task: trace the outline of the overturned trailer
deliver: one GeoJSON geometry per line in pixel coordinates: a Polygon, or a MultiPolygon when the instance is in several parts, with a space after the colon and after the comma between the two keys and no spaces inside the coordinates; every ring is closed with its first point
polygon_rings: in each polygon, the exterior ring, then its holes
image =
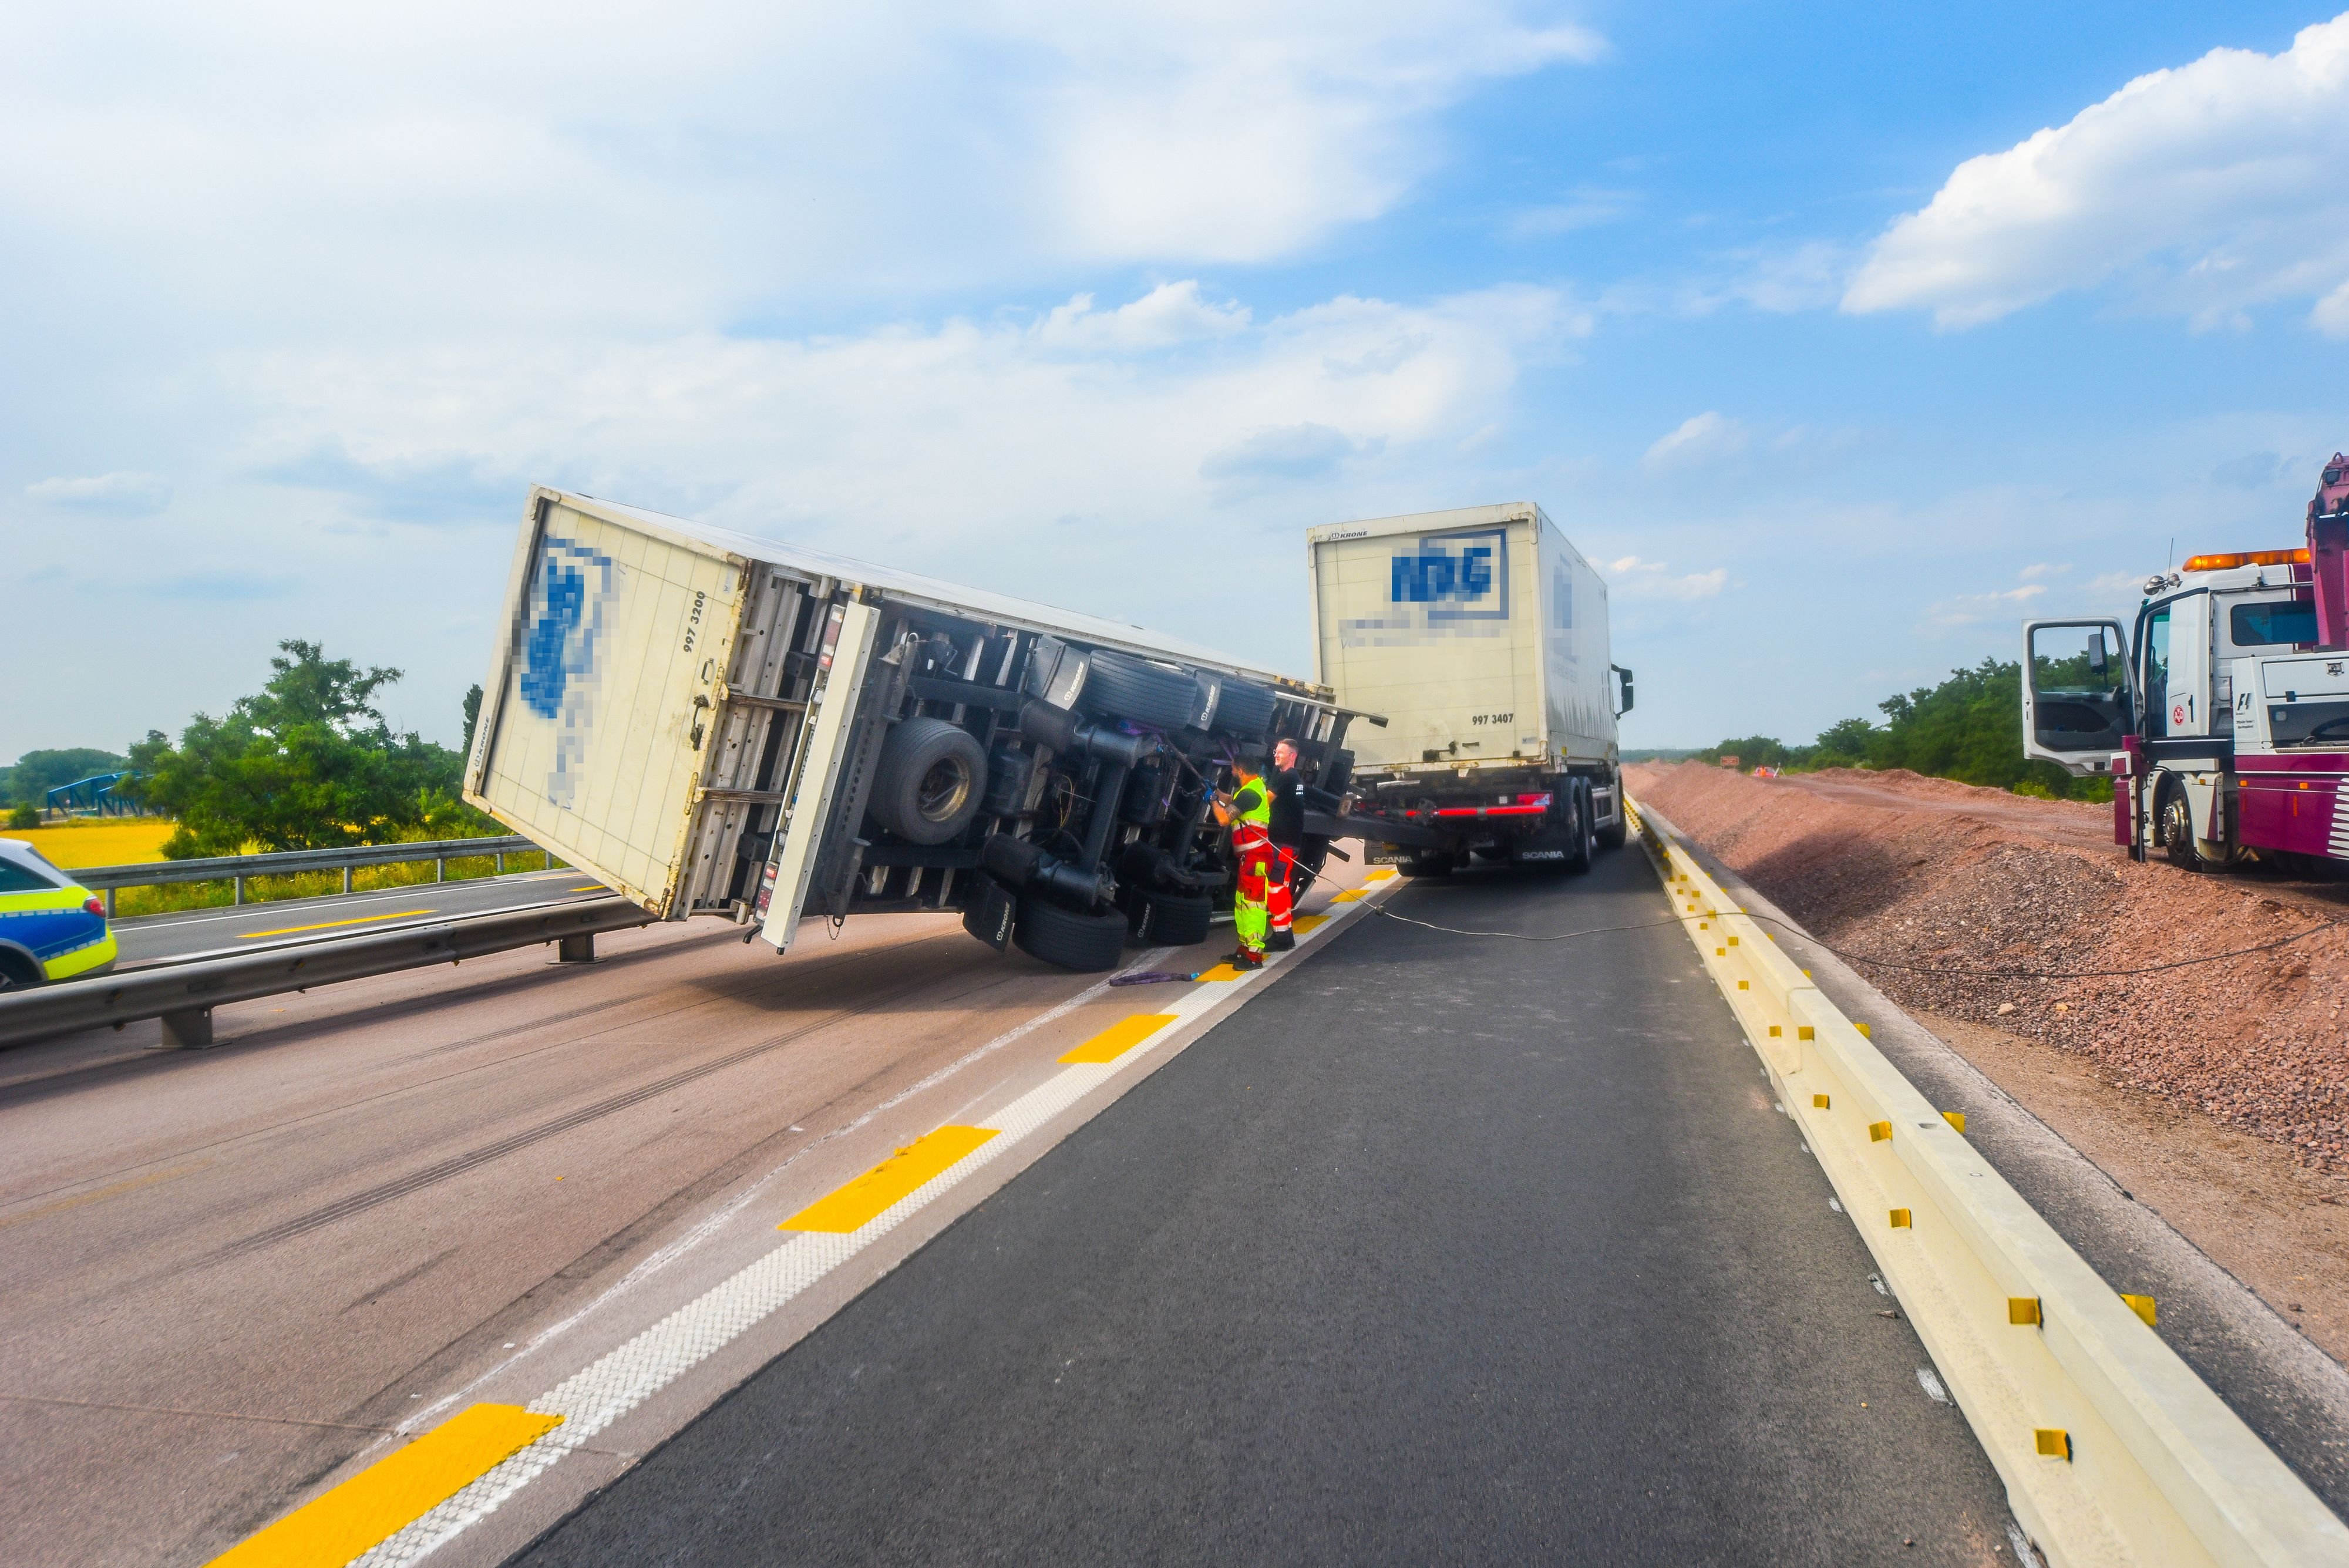
{"type": "Polygon", "coordinates": [[[1352,763],[1344,744],[1350,716],[1323,688],[1140,628],[543,487],[526,506],[465,778],[466,800],[666,919],[714,915],[786,950],[802,919],[884,911],[957,911],[979,940],[1076,971],[1112,968],[1127,944],[1198,941],[1232,870],[1210,806],[1235,758],[1263,755],[1274,736],[1296,737],[1320,801],[1338,804],[1352,763]]]}

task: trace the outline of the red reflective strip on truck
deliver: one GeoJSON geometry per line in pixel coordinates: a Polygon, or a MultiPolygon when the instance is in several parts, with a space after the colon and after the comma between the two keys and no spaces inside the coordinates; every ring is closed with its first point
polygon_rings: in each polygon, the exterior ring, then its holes
{"type": "Polygon", "coordinates": [[[1489,807],[1440,808],[1433,814],[1439,817],[1540,815],[1547,809],[1544,805],[1496,805],[1489,807]]]}

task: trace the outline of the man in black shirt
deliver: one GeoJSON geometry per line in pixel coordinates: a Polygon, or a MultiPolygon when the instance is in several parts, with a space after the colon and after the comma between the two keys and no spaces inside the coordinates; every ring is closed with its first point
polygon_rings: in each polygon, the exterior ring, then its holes
{"type": "Polygon", "coordinates": [[[1299,753],[1296,742],[1285,736],[1275,745],[1272,768],[1265,774],[1263,783],[1270,797],[1269,836],[1278,856],[1281,885],[1273,900],[1268,946],[1278,951],[1294,947],[1290,919],[1294,901],[1304,890],[1298,884],[1304,874],[1299,859],[1305,840],[1303,780],[1297,765],[1299,753]]]}

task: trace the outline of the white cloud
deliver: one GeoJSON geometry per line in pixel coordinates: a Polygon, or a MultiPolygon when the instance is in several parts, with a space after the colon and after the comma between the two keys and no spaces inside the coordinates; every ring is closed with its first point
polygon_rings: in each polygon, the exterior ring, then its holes
{"type": "Polygon", "coordinates": [[[2199,326],[2227,325],[2261,302],[2317,298],[2313,322],[2325,331],[2349,337],[2349,14],[2302,30],[2291,48],[2275,56],[2219,48],[2189,65],[2140,77],[2060,128],[2044,129],[2011,149],[1962,162],[1926,208],[1900,218],[1878,240],[1842,298],[1846,311],[1929,308],[1942,327],[1972,327],[2071,290],[2127,275],[2145,306],[2189,316],[2199,326]]]}
{"type": "Polygon", "coordinates": [[[2023,567],[2018,574],[2019,578],[2025,583],[2033,583],[2042,579],[2067,573],[2073,568],[2067,564],[2035,563],[2023,567]]]}
{"type": "Polygon", "coordinates": [[[1751,433],[1742,422],[1710,410],[1692,416],[1650,445],[1642,461],[1651,466],[1702,465],[1741,455],[1751,442],[1751,433]]]}
{"type": "Polygon", "coordinates": [[[48,505],[124,514],[143,514],[160,511],[171,502],[171,487],[157,475],[136,472],[122,471],[88,477],[52,477],[25,486],[27,498],[48,505]]]}
{"type": "Polygon", "coordinates": [[[1434,10],[1391,0],[1268,6],[1217,0],[1170,12],[1018,0],[954,9],[682,0],[652,15],[614,4],[421,0],[395,13],[308,8],[272,0],[204,12],[138,1],[17,17],[0,67],[0,224],[41,237],[0,271],[0,284],[32,270],[66,291],[230,313],[245,324],[402,336],[417,319],[440,329],[588,322],[674,329],[822,297],[958,287],[1095,264],[1257,261],[1286,255],[1390,209],[1443,159],[1438,115],[1489,82],[1598,56],[1596,34],[1530,17],[1539,0],[1480,0],[1434,10]]]}
{"type": "Polygon", "coordinates": [[[1931,605],[1926,613],[1926,624],[1938,629],[1951,629],[1972,626],[2014,611],[2046,593],[2045,584],[2033,581],[2008,589],[1946,597],[1931,605]]]}
{"type": "Polygon", "coordinates": [[[1727,584],[1727,568],[1715,568],[1702,572],[1671,576],[1668,563],[1644,560],[1636,556],[1629,556],[1606,563],[1612,597],[1626,600],[1646,598],[1690,600],[1717,597],[1727,584]]]}
{"type": "Polygon", "coordinates": [[[1638,205],[1638,198],[1632,192],[1596,188],[1578,189],[1568,200],[1528,208],[1514,215],[1506,225],[1506,232],[1516,238],[1547,237],[1619,222],[1638,205]]]}
{"type": "Polygon", "coordinates": [[[1251,312],[1234,302],[1217,306],[1201,299],[1196,280],[1164,284],[1140,298],[1109,312],[1095,311],[1092,294],[1081,294],[1051,311],[1039,327],[1040,339],[1054,346],[1094,349],[1143,349],[1168,347],[1187,341],[1225,337],[1247,327],[1251,312]]]}

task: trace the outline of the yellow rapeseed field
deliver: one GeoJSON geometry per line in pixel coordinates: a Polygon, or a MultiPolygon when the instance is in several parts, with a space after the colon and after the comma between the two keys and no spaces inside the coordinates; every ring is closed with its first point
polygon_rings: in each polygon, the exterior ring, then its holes
{"type": "Polygon", "coordinates": [[[0,829],[0,836],[28,841],[55,866],[64,868],[148,863],[162,859],[161,846],[177,825],[164,818],[88,818],[34,829],[0,829]]]}

